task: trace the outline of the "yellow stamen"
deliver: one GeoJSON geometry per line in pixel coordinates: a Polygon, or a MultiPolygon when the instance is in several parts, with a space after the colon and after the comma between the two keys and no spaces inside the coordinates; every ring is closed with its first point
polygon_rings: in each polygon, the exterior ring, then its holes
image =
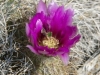
{"type": "Polygon", "coordinates": [[[50,48],[58,48],[59,42],[60,41],[55,38],[51,36],[50,37],[46,36],[46,38],[44,38],[42,42],[43,46],[48,46],[50,48]]]}

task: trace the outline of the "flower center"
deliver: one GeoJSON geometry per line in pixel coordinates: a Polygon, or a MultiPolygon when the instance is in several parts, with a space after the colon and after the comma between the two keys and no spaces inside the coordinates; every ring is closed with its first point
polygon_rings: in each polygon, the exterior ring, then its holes
{"type": "Polygon", "coordinates": [[[46,46],[50,48],[58,48],[59,44],[59,40],[53,37],[52,38],[52,33],[50,32],[46,33],[45,32],[45,37],[42,39],[41,44],[44,46],[46,46]]]}
{"type": "Polygon", "coordinates": [[[43,40],[42,42],[43,46],[48,46],[50,48],[58,48],[59,42],[60,41],[55,38],[51,36],[50,37],[46,36],[43,40]]]}

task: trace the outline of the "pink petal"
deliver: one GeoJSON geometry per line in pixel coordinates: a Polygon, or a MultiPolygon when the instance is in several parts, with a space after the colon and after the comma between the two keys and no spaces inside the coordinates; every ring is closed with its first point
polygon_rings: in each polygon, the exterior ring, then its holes
{"type": "Polygon", "coordinates": [[[77,36],[76,36],[72,39],[68,41],[68,44],[71,48],[73,46],[80,40],[81,36],[79,33],[77,36]]]}
{"type": "Polygon", "coordinates": [[[57,3],[53,2],[49,4],[51,5],[48,6],[48,12],[49,12],[51,16],[53,16],[58,8],[58,7],[57,3]]]}
{"type": "Polygon", "coordinates": [[[30,30],[28,23],[26,23],[26,34],[29,38],[30,30]]]}
{"type": "Polygon", "coordinates": [[[65,12],[64,21],[63,19],[64,24],[70,25],[74,25],[71,23],[73,22],[73,18],[72,18],[74,15],[74,10],[70,8],[71,9],[67,9],[65,12]]]}
{"type": "Polygon", "coordinates": [[[60,47],[58,51],[57,53],[56,51],[57,55],[61,55],[65,53],[69,53],[71,51],[65,46],[61,47],[60,47]]]}
{"type": "Polygon", "coordinates": [[[38,52],[41,54],[48,54],[48,52],[47,51],[43,51],[39,50],[38,52]]]}
{"type": "Polygon", "coordinates": [[[41,29],[43,24],[42,23],[42,22],[39,18],[36,23],[36,28],[40,28],[41,29]]]}
{"type": "Polygon", "coordinates": [[[43,13],[47,14],[47,8],[45,3],[41,0],[40,0],[38,5],[37,6],[37,13],[45,12],[43,13]]]}
{"type": "Polygon", "coordinates": [[[34,53],[38,55],[40,54],[30,45],[25,46],[27,47],[34,53]]]}
{"type": "Polygon", "coordinates": [[[31,29],[31,33],[30,37],[31,35],[30,39],[31,37],[31,42],[34,46],[38,45],[38,40],[39,36],[41,33],[41,31],[43,27],[43,25],[40,19],[39,18],[36,22],[36,26],[34,30],[32,31],[31,29]]]}
{"type": "Polygon", "coordinates": [[[65,65],[67,65],[69,60],[69,56],[68,53],[63,53],[65,54],[59,55],[59,56],[65,65]]]}

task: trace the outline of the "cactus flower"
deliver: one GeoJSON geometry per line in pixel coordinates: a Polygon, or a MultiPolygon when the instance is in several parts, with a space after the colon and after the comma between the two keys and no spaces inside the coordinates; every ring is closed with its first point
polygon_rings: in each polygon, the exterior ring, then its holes
{"type": "Polygon", "coordinates": [[[74,16],[74,12],[73,9],[70,8],[64,9],[64,6],[58,6],[57,3],[54,2],[50,3],[47,7],[46,4],[41,0],[40,0],[37,6],[37,10],[35,15],[30,19],[29,23],[26,24],[26,34],[28,38],[29,42],[30,40],[31,45],[27,45],[28,48],[34,53],[38,55],[55,56],[59,56],[63,62],[63,63],[67,65],[68,64],[69,58],[70,48],[74,46],[79,40],[80,38],[80,34],[78,34],[78,31],[77,26],[73,25],[72,22],[73,21],[72,17],[74,16]]]}

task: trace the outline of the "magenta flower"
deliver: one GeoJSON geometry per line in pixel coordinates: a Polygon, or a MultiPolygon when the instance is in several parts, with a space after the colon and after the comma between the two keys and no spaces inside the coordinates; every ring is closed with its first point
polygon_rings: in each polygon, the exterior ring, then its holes
{"type": "Polygon", "coordinates": [[[27,45],[28,48],[34,53],[38,55],[41,54],[49,56],[59,56],[62,60],[65,63],[63,64],[67,64],[69,59],[69,56],[70,48],[75,45],[75,43],[79,41],[80,37],[80,36],[77,32],[78,30],[76,26],[72,24],[72,18],[74,14],[72,9],[69,9],[71,8],[65,10],[64,7],[65,6],[59,6],[55,3],[52,3],[47,7],[43,1],[41,0],[40,0],[38,5],[37,6],[37,11],[35,15],[33,16],[28,24],[26,24],[26,33],[28,38],[32,45],[27,45]]]}

